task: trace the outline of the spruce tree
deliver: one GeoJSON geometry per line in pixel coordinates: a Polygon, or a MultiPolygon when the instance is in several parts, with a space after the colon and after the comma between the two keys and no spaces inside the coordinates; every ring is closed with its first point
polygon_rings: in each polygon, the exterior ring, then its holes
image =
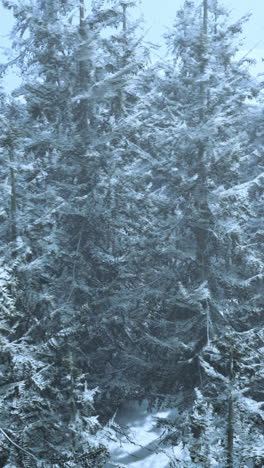
{"type": "MultiPolygon", "coordinates": [[[[130,4],[123,2],[113,2],[109,5],[93,3],[88,17],[81,2],[77,13],[71,13],[71,2],[36,2],[26,5],[16,2],[6,2],[7,6],[12,7],[17,21],[14,29],[15,39],[20,31],[22,40],[15,42],[20,53],[20,65],[23,81],[22,87],[17,92],[25,99],[23,122],[22,144],[26,170],[24,181],[27,190],[20,220],[25,216],[19,232],[26,248],[19,247],[24,256],[17,270],[21,291],[17,307],[25,313],[20,324],[21,338],[26,335],[39,356],[45,355],[44,364],[48,361],[52,367],[52,378],[42,390],[54,388],[44,403],[55,409],[55,393],[66,404],[64,416],[56,406],[58,418],[64,424],[70,424],[72,441],[65,456],[77,460],[86,450],[82,434],[88,433],[90,421],[87,411],[82,406],[79,394],[87,387],[93,388],[99,384],[102,396],[97,391],[97,408],[106,421],[108,416],[107,405],[114,409],[130,391],[128,384],[118,383],[120,372],[117,365],[122,347],[119,337],[128,342],[130,338],[119,315],[119,286],[124,280],[124,251],[127,247],[127,237],[122,230],[126,203],[124,190],[122,202],[118,200],[118,192],[123,184],[125,143],[122,133],[124,125],[123,116],[132,111],[136,91],[129,81],[143,65],[141,51],[137,52],[138,41],[134,36],[135,25],[130,26],[127,11],[130,4]],[[106,26],[113,32],[109,39],[102,36],[106,26]],[[109,368],[115,371],[115,379],[109,379],[109,368]],[[123,204],[121,220],[118,209],[123,204]],[[118,44],[114,50],[111,46],[111,42],[118,44]]],[[[44,447],[50,444],[50,434],[56,440],[53,428],[49,426],[49,433],[44,434],[43,444],[39,442],[39,457],[43,456],[44,447]]],[[[52,446],[51,457],[64,448],[52,446]]],[[[51,426],[57,424],[54,418],[50,418],[51,426]]],[[[36,410],[31,419],[40,417],[36,410]]],[[[27,392],[36,391],[28,386],[27,392]]],[[[33,427],[28,426],[28,435],[33,427]]]]}
{"type": "MultiPolygon", "coordinates": [[[[218,467],[237,468],[243,466],[263,466],[263,397],[262,384],[263,376],[261,370],[263,366],[263,332],[255,329],[240,333],[236,332],[230,328],[225,333],[205,347],[199,358],[200,374],[199,388],[195,389],[195,398],[191,410],[182,414],[182,418],[178,418],[167,425],[168,430],[165,441],[175,445],[181,443],[185,448],[183,455],[183,466],[218,467]]],[[[177,466],[177,462],[172,460],[172,466],[177,466]]]]}
{"type": "MultiPolygon", "coordinates": [[[[247,98],[257,91],[252,86],[252,80],[245,63],[236,59],[237,41],[245,19],[229,25],[227,12],[216,2],[201,2],[197,5],[187,0],[177,15],[173,32],[167,36],[172,58],[152,75],[155,88],[146,81],[141,85],[147,94],[138,106],[140,115],[133,128],[137,144],[144,153],[145,186],[141,186],[141,195],[144,199],[144,211],[136,215],[148,228],[143,228],[137,258],[137,318],[140,323],[137,333],[134,366],[143,369],[138,375],[149,394],[160,396],[171,395],[183,388],[190,390],[189,398],[198,378],[198,356],[203,347],[218,335],[226,324],[231,323],[239,330],[250,328],[250,318],[261,306],[256,293],[262,273],[260,254],[251,244],[248,225],[255,215],[247,193],[256,183],[252,181],[245,187],[240,184],[240,168],[247,154],[247,135],[241,131],[241,116],[248,116],[247,98]],[[246,195],[241,202],[241,193],[246,195]],[[156,356],[153,364],[153,352],[156,356]]],[[[186,393],[182,396],[187,401],[186,393]]]]}
{"type": "MultiPolygon", "coordinates": [[[[11,363],[2,397],[4,408],[1,419],[6,428],[8,413],[11,425],[5,441],[8,462],[16,466],[26,466],[30,463],[57,464],[69,463],[73,466],[103,466],[108,454],[95,435],[100,425],[95,417],[91,417],[93,394],[97,394],[87,388],[90,384],[86,357],[79,346],[80,332],[86,325],[84,311],[74,314],[65,303],[65,296],[69,297],[72,293],[65,289],[63,272],[68,268],[71,251],[63,249],[62,239],[67,235],[67,228],[63,231],[61,227],[71,217],[67,212],[67,202],[72,203],[77,191],[74,186],[79,180],[74,180],[81,171],[84,141],[80,129],[82,111],[81,105],[72,101],[73,95],[79,93],[81,64],[84,59],[81,50],[84,46],[81,25],[71,24],[70,3],[36,2],[25,5],[19,2],[5,2],[5,6],[12,7],[17,21],[14,30],[14,34],[22,33],[16,45],[20,51],[19,60],[23,81],[20,91],[26,103],[20,116],[20,166],[25,168],[17,179],[27,190],[22,196],[23,204],[19,213],[14,210],[14,172],[10,171],[11,197],[11,231],[14,238],[14,225],[16,220],[16,253],[17,261],[15,275],[19,282],[19,292],[15,302],[16,310],[19,316],[15,329],[10,332],[8,348],[2,349],[11,363]],[[6,392],[6,385],[10,385],[10,391],[6,392]],[[66,215],[60,210],[64,206],[66,215]],[[65,167],[66,158],[70,163],[65,167]],[[21,390],[17,383],[21,381],[21,390]]],[[[72,286],[72,275],[68,283],[72,286]]],[[[11,160],[11,170],[15,167],[11,160]]],[[[80,22],[83,14],[80,9],[80,22]]],[[[12,144],[16,143],[12,136],[12,144]]]]}

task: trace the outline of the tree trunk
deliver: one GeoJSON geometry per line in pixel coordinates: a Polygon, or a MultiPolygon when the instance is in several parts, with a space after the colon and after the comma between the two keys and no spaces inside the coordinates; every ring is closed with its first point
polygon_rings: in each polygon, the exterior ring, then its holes
{"type": "Polygon", "coordinates": [[[207,32],[208,26],[207,27],[208,21],[208,0],[204,0],[203,3],[203,33],[205,37],[207,36],[207,32]]]}
{"type": "Polygon", "coordinates": [[[127,13],[126,15],[127,8],[127,4],[124,4],[122,5],[123,9],[123,31],[126,31],[127,29],[127,13]]]}
{"type": "Polygon", "coordinates": [[[228,413],[228,419],[227,440],[227,468],[233,468],[234,466],[234,410],[233,387],[233,352],[232,349],[230,353],[229,372],[229,390],[228,413]]]}
{"type": "Polygon", "coordinates": [[[11,238],[14,242],[15,241],[17,236],[17,218],[16,214],[17,210],[17,204],[16,185],[15,172],[13,167],[14,157],[14,150],[12,146],[9,150],[10,172],[11,189],[10,208],[10,219],[11,223],[10,224],[11,238]]]}
{"type": "MultiPolygon", "coordinates": [[[[87,39],[87,35],[85,21],[85,7],[84,0],[80,0],[79,13],[79,27],[80,39],[81,43],[80,46],[79,77],[79,91],[81,95],[85,95],[88,89],[89,73],[88,65],[88,61],[86,57],[87,39]]],[[[88,128],[89,126],[88,121],[91,125],[91,114],[89,117],[89,107],[88,100],[83,97],[80,101],[79,105],[78,114],[78,123],[77,127],[82,141],[85,146],[88,142],[88,128]]]]}
{"type": "MultiPolygon", "coordinates": [[[[208,236],[211,214],[208,205],[207,169],[206,168],[206,142],[201,138],[199,142],[197,155],[198,159],[197,170],[199,177],[197,183],[197,187],[195,196],[198,215],[197,224],[195,231],[197,250],[197,261],[200,274],[200,281],[203,282],[208,281],[209,277],[209,269],[208,236]]],[[[200,66],[200,72],[202,78],[206,70],[206,47],[208,27],[208,0],[203,0],[203,13],[201,39],[200,66]]],[[[203,125],[205,120],[207,101],[207,90],[204,83],[201,80],[200,89],[200,105],[199,116],[200,124],[203,125]]],[[[204,306],[206,318],[206,341],[208,345],[210,341],[210,326],[211,322],[210,317],[210,308],[209,301],[206,299],[204,306]]]]}
{"type": "MultiPolygon", "coordinates": [[[[127,6],[126,4],[122,4],[122,30],[123,34],[122,43],[122,54],[118,64],[118,66],[122,68],[126,67],[127,63],[127,39],[126,35],[127,27],[127,6]]],[[[124,93],[122,88],[120,88],[117,93],[117,95],[113,103],[113,112],[116,120],[120,119],[124,113],[125,107],[125,98],[124,93]]]]}
{"type": "MultiPolygon", "coordinates": [[[[207,218],[209,213],[208,204],[207,176],[206,172],[205,159],[206,151],[205,142],[201,139],[198,145],[198,155],[197,153],[198,160],[197,169],[199,176],[196,194],[196,200],[199,218],[197,227],[195,232],[197,245],[197,258],[201,274],[201,282],[207,280],[208,275],[207,264],[208,262],[206,252],[208,242],[207,241],[207,227],[208,220],[207,218]]],[[[200,72],[202,76],[205,72],[205,64],[204,55],[207,31],[208,13],[208,5],[207,0],[203,0],[203,16],[202,31],[201,44],[200,67],[200,72]]],[[[206,91],[205,86],[201,81],[200,88],[200,109],[199,116],[200,124],[203,124],[205,116],[206,96],[206,91]]]]}

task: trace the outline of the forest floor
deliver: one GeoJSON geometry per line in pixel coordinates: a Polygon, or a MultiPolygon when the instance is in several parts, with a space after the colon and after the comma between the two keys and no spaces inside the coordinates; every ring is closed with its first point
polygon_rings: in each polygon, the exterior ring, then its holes
{"type": "Polygon", "coordinates": [[[164,429],[156,427],[156,418],[166,418],[169,414],[171,410],[158,411],[154,411],[150,413],[147,409],[147,402],[140,404],[131,401],[118,412],[116,418],[116,422],[122,430],[123,434],[119,436],[119,443],[113,442],[108,446],[111,453],[111,460],[107,463],[106,468],[110,468],[114,466],[128,466],[131,468],[169,468],[170,458],[174,455],[180,456],[181,449],[178,451],[176,447],[172,453],[172,449],[160,448],[160,438],[164,429]]]}

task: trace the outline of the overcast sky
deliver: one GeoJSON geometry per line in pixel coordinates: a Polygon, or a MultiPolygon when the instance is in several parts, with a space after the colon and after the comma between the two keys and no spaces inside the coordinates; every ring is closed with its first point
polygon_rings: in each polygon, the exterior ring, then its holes
{"type": "MultiPolygon", "coordinates": [[[[232,19],[236,20],[247,13],[251,12],[252,16],[244,31],[245,43],[242,53],[246,53],[252,49],[250,56],[257,60],[257,65],[254,71],[260,73],[264,72],[264,64],[260,61],[264,55],[264,0],[222,0],[222,3],[232,12],[232,19]]],[[[145,27],[147,31],[147,40],[160,45],[163,43],[162,35],[172,24],[174,20],[176,11],[182,6],[184,0],[141,0],[141,4],[140,9],[143,13],[145,20],[145,27]]],[[[0,20],[1,50],[10,44],[7,37],[12,25],[12,15],[0,5],[0,20]]],[[[14,76],[9,76],[6,82],[8,89],[14,88],[14,76]]],[[[164,49],[157,53],[162,54],[164,49]]]]}
{"type": "MultiPolygon", "coordinates": [[[[264,0],[222,0],[222,3],[230,12],[232,20],[237,20],[246,14],[251,13],[251,17],[244,29],[244,48],[241,52],[241,56],[251,51],[249,55],[257,61],[256,66],[252,69],[253,73],[264,73],[264,64],[261,59],[264,58],[264,0]]],[[[152,42],[162,44],[162,35],[173,23],[176,11],[183,5],[184,0],[141,0],[141,8],[145,18],[146,26],[148,30],[147,38],[152,42]]]]}
{"type": "MultiPolygon", "coordinates": [[[[258,41],[264,39],[264,0],[222,0],[222,4],[232,13],[232,18],[237,19],[250,12],[252,13],[251,19],[245,31],[247,38],[247,43],[252,46],[258,41]]],[[[152,40],[158,40],[166,27],[171,25],[174,19],[176,11],[182,6],[184,0],[142,0],[141,4],[145,17],[148,26],[151,27],[151,34],[152,40]]],[[[264,45],[262,41],[262,49],[264,45]]]]}

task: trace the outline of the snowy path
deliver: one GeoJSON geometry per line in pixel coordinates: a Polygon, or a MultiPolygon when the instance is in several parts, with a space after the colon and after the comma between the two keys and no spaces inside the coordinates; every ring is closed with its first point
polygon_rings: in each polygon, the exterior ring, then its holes
{"type": "Polygon", "coordinates": [[[105,468],[111,468],[115,464],[119,464],[122,466],[128,466],[132,468],[169,468],[169,451],[167,451],[168,455],[165,452],[160,454],[160,448],[158,444],[162,430],[155,427],[155,417],[166,417],[169,412],[158,412],[150,414],[147,410],[146,405],[139,405],[134,402],[130,402],[127,406],[120,411],[116,418],[116,421],[128,436],[129,440],[124,435],[120,437],[120,445],[113,442],[109,448],[111,452],[113,465],[110,461],[105,468]],[[128,440],[134,441],[130,443],[128,440]]]}

